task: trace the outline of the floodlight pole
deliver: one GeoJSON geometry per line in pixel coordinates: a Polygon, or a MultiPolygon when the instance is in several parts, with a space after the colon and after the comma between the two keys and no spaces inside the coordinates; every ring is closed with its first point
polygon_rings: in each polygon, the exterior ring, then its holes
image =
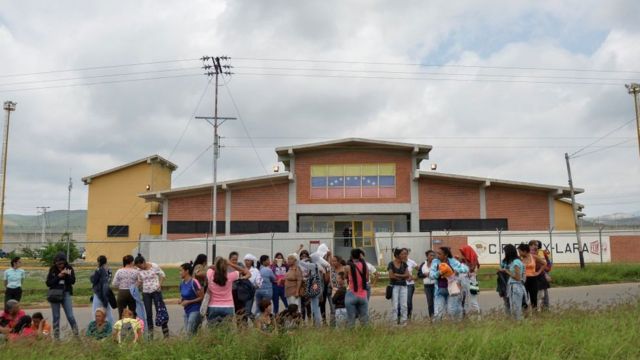
{"type": "Polygon", "coordinates": [[[10,115],[12,111],[15,111],[17,103],[12,101],[4,101],[3,108],[6,112],[4,127],[3,141],[2,152],[2,178],[0,198],[0,247],[4,240],[4,212],[5,200],[6,178],[7,161],[8,145],[10,122],[10,115]]]}
{"type": "Polygon", "coordinates": [[[636,83],[631,83],[624,86],[627,88],[629,94],[633,95],[634,101],[634,105],[636,117],[636,122],[639,150],[640,155],[640,102],[638,98],[640,91],[640,84],[636,83]]]}
{"type": "Polygon", "coordinates": [[[568,153],[565,153],[565,157],[568,175],[568,181],[570,189],[574,221],[577,240],[579,248],[579,260],[581,269],[584,269],[585,265],[583,251],[583,247],[581,239],[580,226],[578,218],[578,212],[577,205],[575,199],[575,195],[570,165],[568,153]]]}

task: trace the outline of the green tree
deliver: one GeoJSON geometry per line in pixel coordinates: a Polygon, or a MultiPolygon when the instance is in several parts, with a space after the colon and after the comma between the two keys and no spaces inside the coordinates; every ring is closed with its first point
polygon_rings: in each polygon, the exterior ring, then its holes
{"type": "MultiPolygon", "coordinates": [[[[67,237],[70,234],[63,234],[60,240],[56,242],[50,242],[46,247],[42,249],[41,256],[41,263],[46,266],[52,266],[55,256],[59,253],[64,253],[66,256],[67,248],[67,237]]],[[[80,257],[80,253],[73,239],[69,239],[69,255],[68,262],[71,263],[80,257]]]]}

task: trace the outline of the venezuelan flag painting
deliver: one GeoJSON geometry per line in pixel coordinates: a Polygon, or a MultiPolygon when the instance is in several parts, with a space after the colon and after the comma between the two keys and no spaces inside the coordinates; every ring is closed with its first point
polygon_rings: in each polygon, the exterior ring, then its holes
{"type": "Polygon", "coordinates": [[[345,198],[349,199],[366,198],[396,198],[396,165],[393,163],[386,163],[382,164],[355,164],[333,165],[311,165],[311,190],[310,194],[312,199],[340,199],[345,198]]]}

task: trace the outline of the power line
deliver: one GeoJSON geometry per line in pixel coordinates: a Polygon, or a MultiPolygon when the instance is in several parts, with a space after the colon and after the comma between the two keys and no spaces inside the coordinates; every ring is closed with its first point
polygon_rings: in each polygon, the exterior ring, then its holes
{"type": "Polygon", "coordinates": [[[195,117],[196,113],[198,110],[210,85],[211,85],[212,79],[209,79],[204,88],[198,101],[185,126],[182,131],[180,136],[178,140],[172,149],[167,159],[171,159],[177,148],[183,139],[184,136],[192,121],[195,117]]]}
{"type": "Polygon", "coordinates": [[[429,67],[438,67],[469,68],[492,69],[522,70],[545,71],[583,72],[606,73],[621,73],[640,74],[640,70],[615,70],[595,69],[573,68],[530,67],[518,66],[499,66],[477,65],[453,64],[417,63],[387,62],[359,61],[337,60],[303,59],[269,58],[243,57],[234,57],[234,60],[244,60],[272,62],[315,63],[349,64],[372,65],[408,66],[429,67]]]}
{"type": "Polygon", "coordinates": [[[27,73],[1,74],[0,78],[13,77],[17,77],[37,75],[56,73],[83,71],[93,70],[108,69],[125,67],[140,66],[150,65],[171,63],[182,62],[199,61],[199,59],[176,59],[172,60],[165,60],[145,62],[111,65],[96,66],[76,68],[44,71],[27,73]]]}
{"type": "Polygon", "coordinates": [[[635,119],[629,120],[631,121],[626,122],[620,126],[608,132],[594,141],[585,146],[581,148],[577,151],[571,154],[570,157],[573,157],[584,150],[592,146],[605,138],[610,135],[626,126],[630,123],[635,121],[635,119]]]}
{"type": "MultiPolygon", "coordinates": [[[[591,154],[606,150],[611,148],[618,147],[618,146],[631,141],[633,139],[629,139],[612,145],[606,146],[604,146],[596,150],[589,151],[589,152],[583,153],[580,155],[574,156],[571,158],[578,158],[590,155],[591,154]]],[[[635,146],[628,146],[630,147],[634,147],[635,149],[635,146]]]]}
{"type": "Polygon", "coordinates": [[[184,168],[180,174],[179,174],[173,179],[174,181],[181,177],[185,172],[189,169],[205,154],[213,147],[213,144],[210,144],[207,148],[202,151],[189,165],[184,168]]]}

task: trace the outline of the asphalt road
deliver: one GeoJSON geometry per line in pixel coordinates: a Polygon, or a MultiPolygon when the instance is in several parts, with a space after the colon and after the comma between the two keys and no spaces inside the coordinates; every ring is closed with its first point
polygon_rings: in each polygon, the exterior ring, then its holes
{"type": "MultiPolygon", "coordinates": [[[[585,309],[601,307],[640,298],[640,283],[624,283],[622,284],[612,284],[576,287],[556,288],[550,289],[550,296],[553,309],[557,309],[577,307],[585,309]]],[[[495,291],[484,291],[480,293],[479,301],[483,312],[502,311],[502,300],[495,291]]],[[[182,307],[171,301],[167,305],[170,317],[169,325],[171,334],[178,334],[183,328],[183,312],[182,307]]],[[[391,301],[386,299],[382,296],[372,296],[370,303],[370,312],[377,314],[378,320],[391,309],[391,301]]],[[[423,291],[420,287],[413,296],[414,306],[414,313],[418,318],[426,316],[426,298],[423,291]]],[[[82,306],[74,308],[74,314],[81,329],[85,329],[92,317],[90,307],[82,306]]],[[[28,315],[40,310],[47,319],[51,319],[51,312],[49,308],[25,310],[28,315]]],[[[63,331],[68,330],[68,325],[63,313],[61,322],[63,331]]],[[[114,311],[115,318],[118,312],[114,311]]]]}

